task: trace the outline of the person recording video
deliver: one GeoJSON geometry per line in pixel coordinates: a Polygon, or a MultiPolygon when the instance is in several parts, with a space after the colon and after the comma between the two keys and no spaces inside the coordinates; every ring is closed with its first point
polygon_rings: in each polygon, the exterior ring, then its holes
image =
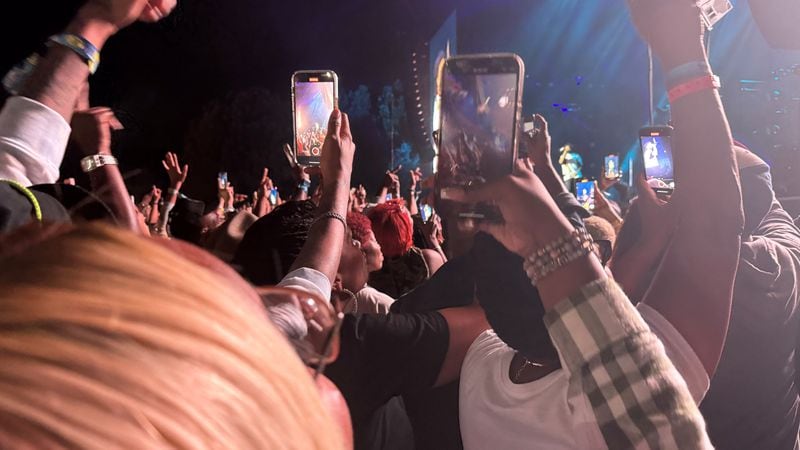
{"type": "Polygon", "coordinates": [[[562,177],[565,183],[569,186],[576,180],[583,178],[582,169],[583,163],[581,155],[573,150],[571,144],[567,144],[559,149],[560,154],[559,163],[561,166],[562,177]]]}

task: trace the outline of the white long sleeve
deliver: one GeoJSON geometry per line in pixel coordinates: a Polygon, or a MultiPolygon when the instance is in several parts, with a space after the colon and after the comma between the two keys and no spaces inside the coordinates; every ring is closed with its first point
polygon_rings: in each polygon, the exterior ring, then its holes
{"type": "Polygon", "coordinates": [[[57,182],[59,175],[59,168],[63,159],[71,128],[61,115],[37,101],[24,97],[15,96],[8,99],[0,114],[0,179],[8,179],[16,181],[26,186],[57,182]]]}

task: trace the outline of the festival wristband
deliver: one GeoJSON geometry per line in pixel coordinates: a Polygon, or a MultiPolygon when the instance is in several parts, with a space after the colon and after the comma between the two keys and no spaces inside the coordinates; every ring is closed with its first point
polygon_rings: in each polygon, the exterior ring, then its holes
{"type": "Polygon", "coordinates": [[[84,60],[88,66],[91,74],[95,74],[100,62],[100,52],[93,44],[83,37],[74,34],[62,33],[50,37],[48,42],[53,43],[69,48],[84,60]]]}
{"type": "Polygon", "coordinates": [[[669,102],[673,103],[681,98],[701,91],[720,88],[721,86],[718,76],[712,75],[707,75],[702,77],[693,79],[684,83],[674,87],[668,91],[669,102]]]}
{"type": "Polygon", "coordinates": [[[712,75],[713,73],[707,61],[703,60],[702,61],[698,60],[683,64],[676,67],[667,72],[665,76],[665,84],[668,90],[693,79],[700,78],[708,75],[712,75]]]}

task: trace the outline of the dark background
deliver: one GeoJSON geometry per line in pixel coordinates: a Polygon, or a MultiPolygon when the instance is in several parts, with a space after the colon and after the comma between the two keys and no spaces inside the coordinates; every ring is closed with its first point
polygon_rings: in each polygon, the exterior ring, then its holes
{"type": "MultiPolygon", "coordinates": [[[[631,26],[623,0],[502,0],[489,2],[480,0],[367,0],[286,2],[246,0],[182,0],[172,15],[157,25],[136,24],[112,39],[103,51],[100,69],[92,79],[92,104],[112,106],[127,129],[115,135],[115,147],[132,192],[138,196],[152,184],[166,182],[159,161],[165,151],[177,151],[191,166],[186,193],[206,200],[214,195],[216,171],[227,170],[238,192],[252,192],[265,164],[285,189],[291,189],[291,176],[280,145],[291,140],[291,114],[289,78],[296,69],[331,69],[339,73],[342,108],[353,116],[354,137],[358,146],[354,180],[373,192],[393,158],[385,120],[387,89],[395,95],[395,162],[425,165],[433,155],[424,129],[430,125],[429,91],[423,88],[421,101],[416,101],[413,82],[428,86],[427,42],[453,10],[457,10],[459,53],[511,51],[522,55],[526,65],[524,113],[541,112],[550,120],[556,148],[569,141],[585,156],[587,177],[596,176],[605,153],[620,153],[625,171],[634,159],[637,128],[647,124],[646,49],[631,26]],[[411,71],[414,58],[420,70],[411,71]]],[[[784,196],[800,196],[795,167],[800,167],[800,76],[783,70],[800,62],[800,53],[769,49],[753,23],[746,0],[738,0],[733,11],[712,34],[711,61],[724,83],[722,92],[735,136],[768,159],[776,174],[776,189],[784,196]]],[[[5,72],[65,25],[80,1],[49,2],[32,0],[18,3],[0,18],[0,71],[5,72]]],[[[667,121],[668,109],[662,90],[657,88],[658,123],[667,121]]]]}

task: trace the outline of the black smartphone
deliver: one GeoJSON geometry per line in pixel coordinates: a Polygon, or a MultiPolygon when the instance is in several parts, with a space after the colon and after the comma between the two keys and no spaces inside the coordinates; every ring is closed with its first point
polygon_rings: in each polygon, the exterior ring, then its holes
{"type": "Polygon", "coordinates": [[[294,143],[294,153],[297,163],[308,166],[315,166],[320,164],[322,148],[327,131],[327,125],[332,111],[338,107],[338,77],[335,72],[329,70],[315,71],[304,71],[296,71],[292,76],[292,92],[294,143]]]}
{"type": "Polygon", "coordinates": [[[614,154],[608,155],[604,158],[604,168],[605,178],[612,180],[620,178],[621,174],[619,163],[619,156],[614,154]]]}
{"type": "Polygon", "coordinates": [[[648,183],[655,192],[661,194],[671,194],[675,186],[671,139],[673,128],[669,126],[658,126],[642,128],[639,133],[642,156],[644,164],[645,175],[648,183]]]}
{"type": "Polygon", "coordinates": [[[576,197],[578,201],[583,207],[589,211],[593,211],[595,207],[595,185],[594,181],[582,181],[576,183],[576,197]]]}
{"type": "MultiPolygon", "coordinates": [[[[450,187],[463,188],[492,181],[510,174],[513,169],[516,158],[524,71],[524,64],[519,56],[512,54],[483,54],[479,55],[461,55],[446,59],[442,68],[440,130],[440,144],[437,175],[437,192],[450,187]]],[[[465,218],[499,220],[499,211],[485,206],[477,205],[461,210],[458,215],[465,218]]]]}

